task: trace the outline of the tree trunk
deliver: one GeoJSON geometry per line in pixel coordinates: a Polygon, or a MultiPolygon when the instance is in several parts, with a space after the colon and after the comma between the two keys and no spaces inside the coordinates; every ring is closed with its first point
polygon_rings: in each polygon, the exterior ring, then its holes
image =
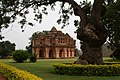
{"type": "Polygon", "coordinates": [[[82,49],[83,54],[79,57],[77,61],[76,61],[73,63],[80,64],[96,64],[100,65],[98,64],[103,64],[102,48],[102,46],[106,40],[107,36],[107,30],[103,27],[105,26],[101,26],[99,25],[95,26],[89,23],[87,25],[83,27],[78,29],[77,32],[77,38],[82,41],[81,49],[82,49]]]}
{"type": "Polygon", "coordinates": [[[81,47],[83,53],[75,63],[78,64],[99,64],[97,65],[102,64],[103,64],[103,60],[101,47],[95,48],[97,47],[91,47],[85,42],[84,42],[81,47]]]}

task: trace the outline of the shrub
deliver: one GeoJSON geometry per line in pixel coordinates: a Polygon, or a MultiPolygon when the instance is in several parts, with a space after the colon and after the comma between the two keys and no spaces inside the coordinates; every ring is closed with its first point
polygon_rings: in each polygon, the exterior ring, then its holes
{"type": "Polygon", "coordinates": [[[36,62],[37,60],[37,59],[36,55],[32,54],[30,58],[30,62],[36,62]]]}
{"type": "Polygon", "coordinates": [[[3,74],[6,79],[7,77],[7,80],[42,80],[42,78],[39,78],[33,74],[30,73],[26,71],[20,70],[16,68],[5,64],[1,62],[0,63],[0,73],[2,73],[3,74]]]}
{"type": "Polygon", "coordinates": [[[13,52],[13,59],[16,61],[21,63],[25,61],[25,59],[26,61],[28,57],[29,59],[29,53],[27,51],[23,50],[17,50],[13,52]]]}
{"type": "Polygon", "coordinates": [[[65,75],[71,75],[86,76],[115,76],[120,75],[120,64],[108,65],[87,65],[73,64],[72,65],[66,64],[59,64],[57,65],[53,65],[54,69],[54,73],[65,75]]]}
{"type": "Polygon", "coordinates": [[[109,56],[118,60],[120,60],[120,49],[117,49],[113,52],[114,53],[109,56]]]}

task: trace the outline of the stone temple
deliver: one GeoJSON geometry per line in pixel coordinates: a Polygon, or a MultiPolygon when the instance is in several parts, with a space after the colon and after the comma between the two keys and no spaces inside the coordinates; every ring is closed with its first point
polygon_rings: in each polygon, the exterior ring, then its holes
{"type": "Polygon", "coordinates": [[[37,56],[37,58],[69,58],[74,57],[75,51],[75,43],[76,41],[66,33],[65,35],[62,31],[56,29],[54,26],[50,31],[47,31],[43,33],[44,32],[37,32],[37,34],[35,38],[33,38],[32,43],[32,52],[36,54],[37,56]]]}

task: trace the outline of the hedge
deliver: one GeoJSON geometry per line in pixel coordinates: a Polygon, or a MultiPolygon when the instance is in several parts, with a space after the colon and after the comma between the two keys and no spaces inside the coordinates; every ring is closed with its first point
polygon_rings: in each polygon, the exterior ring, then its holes
{"type": "Polygon", "coordinates": [[[10,66],[1,62],[0,63],[0,73],[2,73],[3,74],[6,79],[7,77],[7,80],[42,80],[42,78],[39,78],[33,74],[30,73],[26,71],[20,70],[12,66],[10,66]]]}
{"type": "Polygon", "coordinates": [[[54,69],[54,71],[53,72],[57,74],[68,75],[83,76],[116,76],[120,75],[120,64],[108,65],[87,65],[73,64],[55,64],[57,65],[53,65],[54,69]]]}

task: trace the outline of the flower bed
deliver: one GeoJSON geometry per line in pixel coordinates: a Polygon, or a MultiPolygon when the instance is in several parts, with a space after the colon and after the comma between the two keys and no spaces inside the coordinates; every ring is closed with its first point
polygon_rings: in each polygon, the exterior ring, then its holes
{"type": "Polygon", "coordinates": [[[0,63],[0,73],[2,73],[3,74],[6,79],[7,77],[7,80],[42,80],[42,78],[39,78],[33,74],[30,73],[26,71],[20,70],[16,68],[5,64],[1,62],[0,63]]]}
{"type": "Polygon", "coordinates": [[[116,76],[120,75],[120,64],[106,65],[87,65],[73,64],[55,64],[57,65],[53,65],[54,69],[54,73],[65,75],[71,75],[86,76],[116,76]]]}

